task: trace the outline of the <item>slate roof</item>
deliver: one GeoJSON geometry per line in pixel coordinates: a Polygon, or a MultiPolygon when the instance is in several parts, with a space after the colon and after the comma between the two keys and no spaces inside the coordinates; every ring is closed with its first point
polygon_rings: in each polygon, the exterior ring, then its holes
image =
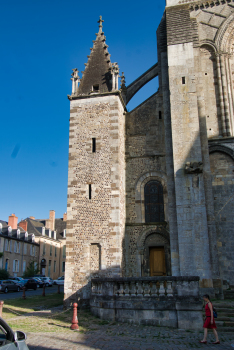
{"type": "Polygon", "coordinates": [[[2,225],[2,227],[4,227],[8,226],[8,223],[6,221],[0,220],[0,222],[2,225]]]}
{"type": "MultiPolygon", "coordinates": [[[[13,229],[10,236],[9,237],[8,230],[8,226],[2,228],[2,234],[1,232],[0,236],[7,237],[13,239],[23,241],[21,240],[25,241],[25,230],[24,230],[20,227],[17,228],[20,229],[20,236],[18,239],[17,234],[17,229],[13,229]]],[[[30,243],[36,244],[38,243],[32,242],[32,234],[28,234],[28,237],[27,242],[30,243]]]]}
{"type": "MultiPolygon", "coordinates": [[[[45,227],[45,232],[45,236],[49,237],[49,228],[48,230],[45,226],[46,224],[46,219],[35,220],[33,219],[27,218],[26,220],[28,224],[27,229],[28,233],[34,233],[36,237],[37,236],[42,236],[42,228],[45,227]]],[[[57,234],[56,239],[63,239],[63,230],[66,229],[66,221],[63,221],[63,218],[58,218],[60,219],[55,219],[55,230],[57,234]]],[[[51,231],[51,238],[54,239],[55,239],[54,231],[51,231]]]]}
{"type": "Polygon", "coordinates": [[[64,218],[58,218],[60,219],[55,219],[55,229],[57,233],[57,238],[62,239],[63,239],[63,232],[65,228],[66,230],[66,226],[67,222],[62,219],[64,218]]]}

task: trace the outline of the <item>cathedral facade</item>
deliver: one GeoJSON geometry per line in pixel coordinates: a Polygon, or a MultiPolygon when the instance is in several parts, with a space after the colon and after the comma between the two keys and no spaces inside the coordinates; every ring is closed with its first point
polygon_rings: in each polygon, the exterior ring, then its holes
{"type": "Polygon", "coordinates": [[[167,0],[166,8],[157,32],[158,57],[156,63],[127,87],[123,73],[119,84],[119,68],[117,63],[111,63],[101,16],[99,22],[99,29],[81,79],[76,68],[72,74],[72,93],[69,97],[70,103],[70,125],[67,220],[67,253],[65,283],[65,300],[76,300],[78,295],[84,301],[89,301],[92,278],[138,278],[164,276],[182,277],[199,276],[199,288],[214,294],[222,294],[223,285],[234,285],[234,87],[234,0],[213,1],[167,0]],[[138,90],[157,75],[159,80],[159,88],[154,94],[132,111],[127,111],[127,104],[138,90]]]}

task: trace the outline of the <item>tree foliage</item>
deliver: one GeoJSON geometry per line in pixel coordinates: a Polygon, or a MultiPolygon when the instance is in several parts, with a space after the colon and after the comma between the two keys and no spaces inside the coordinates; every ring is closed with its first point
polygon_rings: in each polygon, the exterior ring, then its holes
{"type": "Polygon", "coordinates": [[[31,277],[32,277],[38,274],[39,270],[37,265],[37,263],[35,267],[35,263],[36,262],[32,261],[27,265],[27,267],[23,275],[24,278],[31,277]]]}
{"type": "Polygon", "coordinates": [[[7,279],[9,278],[9,272],[4,269],[0,269],[0,280],[7,279]]]}

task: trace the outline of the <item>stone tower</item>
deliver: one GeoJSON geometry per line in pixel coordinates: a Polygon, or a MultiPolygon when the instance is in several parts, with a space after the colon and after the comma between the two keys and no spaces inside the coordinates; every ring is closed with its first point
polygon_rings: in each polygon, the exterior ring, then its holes
{"type": "Polygon", "coordinates": [[[72,300],[78,293],[84,301],[89,298],[90,278],[100,274],[104,276],[121,276],[122,256],[122,242],[125,225],[125,105],[118,87],[119,69],[117,63],[111,63],[108,48],[102,26],[103,21],[100,16],[99,22],[99,31],[94,42],[81,81],[79,78],[77,68],[72,71],[72,93],[69,97],[70,103],[69,171],[68,176],[67,227],[67,253],[65,287],[65,299],[72,300]]]}

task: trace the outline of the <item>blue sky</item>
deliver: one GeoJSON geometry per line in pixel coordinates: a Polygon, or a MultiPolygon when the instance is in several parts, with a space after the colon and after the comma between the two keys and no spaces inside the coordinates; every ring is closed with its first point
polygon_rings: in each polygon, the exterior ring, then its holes
{"type": "MultiPolygon", "coordinates": [[[[165,0],[144,0],[146,1],[120,0],[116,2],[92,0],[88,1],[54,0],[12,0],[0,2],[0,43],[1,47],[0,86],[1,133],[0,142],[1,165],[0,180],[0,219],[7,221],[9,214],[14,213],[21,219],[30,216],[41,218],[48,217],[50,208],[56,211],[56,217],[61,217],[66,210],[68,153],[69,123],[69,102],[66,95],[71,93],[71,85],[70,76],[72,68],[77,68],[81,72],[84,68],[98,28],[97,20],[101,14],[104,20],[103,29],[106,35],[112,62],[119,62],[120,72],[124,71],[127,85],[153,65],[157,60],[156,31],[164,10],[165,0]]],[[[132,100],[128,106],[130,111],[157,90],[157,84],[155,80],[146,85],[132,100]]]]}

